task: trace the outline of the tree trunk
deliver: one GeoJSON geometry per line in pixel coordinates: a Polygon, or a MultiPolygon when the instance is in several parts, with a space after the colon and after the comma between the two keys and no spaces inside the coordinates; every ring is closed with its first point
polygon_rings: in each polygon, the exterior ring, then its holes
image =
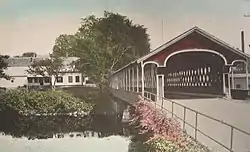
{"type": "Polygon", "coordinates": [[[56,76],[53,83],[52,88],[53,92],[55,89],[55,83],[56,85],[57,76],[56,76]]]}

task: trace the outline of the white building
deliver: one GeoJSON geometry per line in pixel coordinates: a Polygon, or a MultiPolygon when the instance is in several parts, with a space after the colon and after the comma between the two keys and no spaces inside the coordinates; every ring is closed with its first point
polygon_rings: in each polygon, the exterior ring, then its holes
{"type": "Polygon", "coordinates": [[[27,78],[27,85],[30,86],[46,86],[55,85],[56,87],[60,87],[77,86],[81,86],[86,85],[88,78],[84,77],[81,73],[77,72],[62,72],[57,78],[57,80],[55,76],[49,77],[51,76],[45,76],[45,77],[38,75],[28,75],[27,78]]]}
{"type": "Polygon", "coordinates": [[[11,80],[0,79],[0,87],[8,88],[12,89],[10,88],[16,88],[20,86],[23,86],[27,84],[27,74],[26,70],[28,69],[27,65],[26,67],[9,67],[5,70],[3,71],[12,78],[11,79],[11,80]]]}
{"type": "Polygon", "coordinates": [[[54,76],[45,76],[45,77],[38,75],[28,75],[27,78],[28,86],[48,86],[52,85],[56,87],[63,87],[78,86],[82,86],[89,85],[88,82],[88,77],[86,77],[81,73],[78,71],[74,70],[74,66],[73,68],[71,64],[73,60],[74,61],[75,61],[79,58],[73,57],[69,57],[65,59],[63,63],[64,65],[64,69],[62,70],[57,78],[54,76]]]}
{"type": "Polygon", "coordinates": [[[65,66],[64,70],[61,71],[60,75],[57,79],[56,82],[54,76],[50,77],[50,76],[32,75],[28,74],[27,69],[28,71],[28,66],[32,64],[35,60],[39,60],[40,59],[29,58],[25,57],[25,58],[20,57],[18,58],[10,58],[10,67],[7,68],[4,72],[11,77],[11,80],[0,79],[0,87],[8,88],[9,89],[16,88],[20,86],[36,87],[41,86],[49,86],[54,84],[54,81],[56,87],[73,86],[77,86],[90,85],[92,84],[88,84],[88,78],[82,75],[82,73],[73,70],[73,67],[69,64],[73,61],[77,60],[78,59],[74,57],[70,57],[64,60],[64,64],[65,66]]]}

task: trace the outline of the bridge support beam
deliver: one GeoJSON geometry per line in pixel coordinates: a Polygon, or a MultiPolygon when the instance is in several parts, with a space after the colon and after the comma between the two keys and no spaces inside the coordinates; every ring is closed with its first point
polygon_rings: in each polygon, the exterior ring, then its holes
{"type": "Polygon", "coordinates": [[[128,91],[131,91],[131,70],[132,69],[128,68],[128,91]]]}
{"type": "Polygon", "coordinates": [[[127,90],[128,86],[128,74],[127,76],[128,73],[126,68],[125,70],[125,90],[127,90]]]}
{"type": "MultiPolygon", "coordinates": [[[[155,90],[154,86],[156,85],[153,84],[157,82],[154,82],[154,73],[155,75],[154,70],[154,64],[151,64],[151,70],[150,68],[151,72],[151,80],[150,78],[151,82],[150,86],[152,87],[149,87],[153,89],[151,90],[152,92],[153,94],[154,92],[154,88],[155,90]]],[[[157,87],[158,86],[156,86],[156,87],[157,87]]],[[[151,99],[151,96],[150,97],[151,99]]]]}
{"type": "Polygon", "coordinates": [[[132,67],[132,91],[135,92],[135,76],[134,67],[132,67]]]}
{"type": "Polygon", "coordinates": [[[164,74],[157,74],[156,77],[156,86],[157,84],[156,89],[157,89],[156,93],[157,95],[156,102],[158,102],[162,101],[162,98],[164,98],[164,74]]]}
{"type": "Polygon", "coordinates": [[[144,65],[142,61],[141,64],[141,79],[142,83],[141,81],[142,85],[141,83],[142,91],[142,95],[144,98],[144,65]]]}
{"type": "Polygon", "coordinates": [[[137,87],[137,92],[139,92],[139,66],[137,65],[136,67],[137,71],[136,69],[137,77],[136,85],[137,87]]]}
{"type": "Polygon", "coordinates": [[[225,79],[226,75],[224,72],[222,78],[223,80],[223,92],[226,96],[226,79],[225,81],[226,77],[225,79]]]}
{"type": "Polygon", "coordinates": [[[247,84],[246,89],[249,90],[249,86],[248,73],[248,60],[247,58],[246,67],[246,82],[247,84]]]}
{"type": "Polygon", "coordinates": [[[231,99],[231,80],[230,82],[231,76],[231,67],[229,68],[228,79],[228,98],[231,99]]]}

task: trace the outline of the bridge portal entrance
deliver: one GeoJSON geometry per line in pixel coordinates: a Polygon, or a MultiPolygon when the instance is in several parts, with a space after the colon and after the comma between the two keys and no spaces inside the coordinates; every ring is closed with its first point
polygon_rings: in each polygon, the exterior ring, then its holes
{"type": "Polygon", "coordinates": [[[225,63],[222,57],[216,54],[209,52],[201,51],[203,52],[197,51],[193,51],[191,52],[184,52],[176,54],[170,57],[166,62],[166,66],[164,70],[164,74],[165,80],[164,88],[165,92],[178,92],[189,93],[210,94],[214,94],[223,95],[223,67],[225,63]]]}

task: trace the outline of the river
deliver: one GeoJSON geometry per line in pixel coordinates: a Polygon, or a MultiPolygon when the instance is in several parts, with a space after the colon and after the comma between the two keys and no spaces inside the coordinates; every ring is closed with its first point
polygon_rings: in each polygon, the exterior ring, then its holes
{"type": "Polygon", "coordinates": [[[89,116],[82,117],[80,118],[72,116],[17,116],[13,114],[0,113],[0,144],[1,152],[70,152],[121,152],[126,152],[131,151],[131,142],[129,137],[126,133],[126,129],[121,121],[121,117],[124,110],[127,106],[127,104],[114,99],[109,95],[96,96],[94,101],[94,98],[90,101],[96,104],[94,112],[89,116]]]}

